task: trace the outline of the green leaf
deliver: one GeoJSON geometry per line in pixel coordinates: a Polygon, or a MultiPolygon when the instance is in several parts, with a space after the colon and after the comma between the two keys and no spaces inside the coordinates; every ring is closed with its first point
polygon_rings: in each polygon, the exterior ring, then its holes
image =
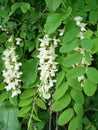
{"type": "Polygon", "coordinates": [[[63,96],[68,89],[68,85],[67,82],[63,82],[56,90],[54,94],[54,100],[57,100],[63,96]]]}
{"type": "Polygon", "coordinates": [[[1,82],[0,85],[0,90],[4,90],[4,87],[7,85],[3,82],[1,82]]]}
{"type": "Polygon", "coordinates": [[[93,44],[93,40],[89,39],[82,39],[81,41],[81,45],[84,49],[88,50],[92,49],[94,42],[93,44]]]}
{"type": "Polygon", "coordinates": [[[89,15],[89,19],[90,23],[94,25],[95,24],[96,24],[98,19],[98,15],[96,11],[91,11],[89,15]]]}
{"type": "Polygon", "coordinates": [[[67,12],[63,12],[65,13],[61,15],[64,15],[62,16],[64,21],[66,19],[71,15],[72,11],[72,8],[71,7],[67,7],[69,8],[65,11],[67,12]]]}
{"type": "Polygon", "coordinates": [[[18,96],[12,97],[10,95],[9,99],[10,103],[14,105],[15,106],[17,106],[17,100],[18,102],[17,97],[18,96]]]}
{"type": "Polygon", "coordinates": [[[77,91],[74,89],[72,89],[70,94],[71,94],[72,97],[75,102],[80,104],[83,105],[84,103],[84,97],[82,93],[83,92],[77,91]]]}
{"type": "MultiPolygon", "coordinates": [[[[40,80],[38,79],[32,84],[31,84],[28,86],[23,85],[22,87],[25,89],[35,88],[38,84],[39,86],[40,80]]],[[[35,91],[35,93],[36,93],[36,92],[35,91]]]]}
{"type": "Polygon", "coordinates": [[[0,35],[0,42],[3,43],[6,41],[6,38],[4,33],[3,33],[1,34],[0,35]]]}
{"type": "Polygon", "coordinates": [[[38,117],[38,116],[34,114],[33,113],[32,118],[37,121],[41,121],[38,117]]]}
{"type": "Polygon", "coordinates": [[[18,111],[18,109],[14,107],[13,108],[3,107],[5,106],[1,107],[0,108],[0,130],[20,130],[20,125],[18,121],[17,115],[18,111]]]}
{"type": "Polygon", "coordinates": [[[29,85],[34,83],[37,77],[37,75],[38,67],[37,69],[38,64],[38,60],[33,58],[33,59],[28,60],[24,63],[23,64],[21,68],[21,69],[23,73],[21,78],[22,78],[23,83],[27,86],[29,86],[29,85]]]}
{"type": "Polygon", "coordinates": [[[68,79],[71,79],[69,80],[77,78],[82,75],[84,75],[85,71],[86,73],[86,68],[84,67],[75,67],[77,68],[73,68],[68,71],[66,75],[68,79]]]}
{"type": "Polygon", "coordinates": [[[75,22],[71,21],[67,21],[67,22],[66,26],[65,31],[66,29],[65,34],[63,38],[63,43],[65,44],[71,41],[75,38],[76,38],[79,32],[79,30],[76,26],[75,22]]]}
{"type": "Polygon", "coordinates": [[[86,52],[85,55],[85,56],[87,63],[91,64],[91,53],[90,52],[86,52]]]}
{"type": "Polygon", "coordinates": [[[45,29],[48,34],[50,34],[54,32],[60,25],[62,21],[62,15],[58,13],[56,13],[48,15],[48,17],[45,25],[45,29]]]}
{"type": "Polygon", "coordinates": [[[60,5],[62,1],[63,0],[55,0],[57,1],[53,0],[45,0],[46,4],[48,7],[50,11],[55,11],[60,5]]]}
{"type": "Polygon", "coordinates": [[[74,108],[74,110],[79,117],[82,117],[83,113],[83,106],[78,103],[75,103],[74,108]]]}
{"type": "Polygon", "coordinates": [[[45,126],[46,125],[44,121],[39,121],[41,122],[37,122],[36,125],[38,130],[43,130],[45,126]]]}
{"type": "Polygon", "coordinates": [[[46,33],[50,34],[56,31],[57,28],[59,27],[63,20],[67,19],[71,13],[72,9],[72,8],[69,7],[66,12],[67,13],[55,13],[48,15],[48,16],[45,26],[46,33]]]}
{"type": "Polygon", "coordinates": [[[68,82],[68,86],[69,85],[73,88],[78,91],[82,91],[81,85],[80,84],[78,80],[76,79],[72,79],[70,80],[69,78],[68,82]]]}
{"type": "Polygon", "coordinates": [[[68,130],[82,130],[82,119],[77,116],[75,117],[70,121],[68,126],[68,130]]]}
{"type": "Polygon", "coordinates": [[[61,126],[69,122],[74,114],[74,112],[72,108],[70,108],[62,112],[60,116],[59,115],[58,124],[61,126]]]}
{"type": "Polygon", "coordinates": [[[90,7],[92,10],[96,10],[97,6],[97,1],[95,0],[88,0],[90,1],[86,0],[86,2],[85,0],[86,4],[90,5],[90,7]]]}
{"type": "Polygon", "coordinates": [[[25,2],[21,2],[20,7],[23,13],[27,13],[27,12],[30,8],[30,4],[25,2]]]}
{"type": "Polygon", "coordinates": [[[36,90],[34,89],[28,89],[26,90],[21,94],[20,99],[26,99],[35,95],[36,94],[36,90]]]}
{"type": "Polygon", "coordinates": [[[69,94],[70,93],[67,93],[62,96],[64,97],[62,97],[58,100],[55,101],[52,105],[52,110],[55,111],[60,111],[68,106],[71,100],[71,98],[69,94]]]}
{"type": "Polygon", "coordinates": [[[61,54],[62,53],[66,53],[73,50],[74,49],[80,44],[80,40],[78,39],[74,39],[74,40],[67,44],[64,44],[60,49],[61,54]]]}
{"type": "Polygon", "coordinates": [[[91,11],[91,9],[90,5],[85,5],[84,8],[85,11],[87,12],[91,11]]]}
{"type": "Polygon", "coordinates": [[[86,95],[89,96],[93,96],[95,92],[97,89],[97,85],[88,79],[87,79],[84,84],[83,89],[86,95]]]}
{"type": "Polygon", "coordinates": [[[0,47],[0,52],[1,54],[4,50],[4,48],[2,47],[0,47]]]}
{"type": "Polygon", "coordinates": [[[92,49],[92,53],[95,54],[97,51],[98,53],[98,38],[94,38],[93,41],[94,44],[92,49]]]}
{"type": "Polygon", "coordinates": [[[8,99],[8,92],[6,91],[0,94],[0,102],[2,102],[7,99],[8,99]]]}
{"type": "MultiPolygon", "coordinates": [[[[80,62],[81,61],[83,56],[81,56],[83,55],[78,52],[75,52],[75,53],[63,58],[63,61],[60,63],[65,67],[70,67],[75,64],[80,62]]],[[[57,61],[59,59],[58,57],[57,61]]]]}
{"type": "Polygon", "coordinates": [[[9,12],[9,16],[11,16],[20,6],[20,2],[17,2],[11,6],[11,11],[9,12]]]}
{"type": "Polygon", "coordinates": [[[7,17],[7,13],[5,9],[4,8],[0,8],[0,17],[4,17],[2,18],[7,17]]]}
{"type": "Polygon", "coordinates": [[[27,106],[22,108],[21,108],[18,113],[18,117],[23,117],[31,110],[31,106],[27,106]]]}
{"type": "MultiPolygon", "coordinates": [[[[94,33],[97,38],[98,38],[98,31],[95,31],[94,33]]],[[[96,39],[95,37],[94,39],[96,39]]]]}
{"type": "Polygon", "coordinates": [[[83,9],[84,9],[85,3],[84,5],[84,0],[77,0],[76,3],[76,8],[83,9]]]}
{"type": "Polygon", "coordinates": [[[98,70],[92,67],[89,67],[87,70],[87,75],[88,79],[94,83],[98,83],[98,70]]]}
{"type": "Polygon", "coordinates": [[[57,83],[56,81],[56,87],[60,87],[59,86],[63,80],[65,76],[65,72],[64,71],[60,71],[57,75],[56,79],[57,83]]]}
{"type": "Polygon", "coordinates": [[[18,106],[21,107],[27,106],[32,103],[33,99],[32,96],[31,98],[19,100],[21,101],[19,102],[18,106]]]}
{"type": "Polygon", "coordinates": [[[84,32],[84,37],[87,38],[89,38],[95,33],[91,30],[89,29],[84,32]]]}
{"type": "Polygon", "coordinates": [[[38,98],[36,98],[36,102],[37,106],[45,110],[46,110],[46,106],[42,99],[38,98]]]}

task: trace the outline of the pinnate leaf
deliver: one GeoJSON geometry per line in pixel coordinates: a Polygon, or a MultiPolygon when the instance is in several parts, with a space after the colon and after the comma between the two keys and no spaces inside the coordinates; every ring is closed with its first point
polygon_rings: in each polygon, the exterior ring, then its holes
{"type": "Polygon", "coordinates": [[[89,96],[93,96],[97,88],[97,84],[94,83],[88,79],[87,79],[84,84],[83,89],[86,95],[89,96]]]}
{"type": "Polygon", "coordinates": [[[74,114],[74,112],[72,108],[70,108],[62,112],[60,116],[59,115],[58,124],[62,126],[63,125],[69,122],[74,114]]]}
{"type": "Polygon", "coordinates": [[[46,106],[43,100],[39,98],[36,98],[36,102],[37,106],[38,106],[43,109],[46,110],[46,106]]]}
{"type": "Polygon", "coordinates": [[[87,75],[88,79],[95,83],[98,83],[98,70],[96,68],[90,67],[89,67],[87,71],[87,75]]]}
{"type": "Polygon", "coordinates": [[[62,1],[63,0],[55,0],[57,1],[53,0],[45,0],[46,4],[48,7],[50,11],[54,11],[58,8],[62,1]]]}
{"type": "Polygon", "coordinates": [[[68,85],[67,82],[63,82],[56,90],[54,94],[54,99],[57,100],[63,96],[68,89],[68,85]]]}
{"type": "Polygon", "coordinates": [[[64,97],[62,97],[58,100],[55,101],[52,105],[52,110],[55,111],[59,111],[67,107],[69,104],[71,100],[71,95],[70,97],[69,93],[66,93],[62,96],[64,97]]]}

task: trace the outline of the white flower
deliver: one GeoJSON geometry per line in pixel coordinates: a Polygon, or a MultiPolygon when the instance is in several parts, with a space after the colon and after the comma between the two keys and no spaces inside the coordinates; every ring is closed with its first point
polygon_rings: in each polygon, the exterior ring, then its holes
{"type": "Polygon", "coordinates": [[[84,75],[80,76],[79,75],[78,80],[79,82],[85,79],[84,75]]]}
{"type": "Polygon", "coordinates": [[[12,97],[17,96],[15,95],[21,94],[21,93],[20,89],[15,89],[17,90],[12,90],[12,97]]]}
{"type": "Polygon", "coordinates": [[[81,62],[81,64],[89,66],[90,64],[86,61],[86,57],[84,55],[81,62]]]}
{"type": "Polygon", "coordinates": [[[17,62],[18,55],[16,55],[15,51],[16,47],[11,47],[7,49],[3,52],[3,57],[2,59],[4,60],[5,70],[2,71],[3,75],[5,79],[4,78],[4,82],[6,82],[7,86],[6,84],[5,88],[7,91],[12,90],[12,97],[16,96],[16,95],[21,93],[20,86],[21,79],[20,81],[20,79],[22,72],[19,71],[20,67],[21,65],[22,67],[22,63],[18,62],[20,63],[17,62]]]}
{"type": "Polygon", "coordinates": [[[79,26],[82,32],[86,31],[85,27],[86,27],[87,24],[83,23],[79,23],[81,24],[79,26]]]}
{"type": "Polygon", "coordinates": [[[7,29],[5,27],[4,29],[2,25],[0,25],[1,30],[3,31],[7,31],[7,29]]]}
{"type": "Polygon", "coordinates": [[[59,34],[59,36],[63,36],[64,34],[64,29],[60,29],[57,31],[61,32],[59,34]]]}
{"type": "Polygon", "coordinates": [[[76,21],[76,25],[79,26],[80,26],[81,22],[83,19],[81,16],[77,16],[73,19],[76,21]]]}
{"type": "Polygon", "coordinates": [[[76,25],[80,28],[80,32],[77,36],[78,38],[83,39],[84,39],[84,33],[86,30],[86,28],[85,28],[87,24],[86,23],[82,23],[80,22],[84,19],[80,16],[77,16],[73,19],[76,21],[76,25]]]}
{"type": "Polygon", "coordinates": [[[37,56],[39,59],[39,65],[38,69],[40,70],[40,85],[38,85],[38,90],[40,94],[40,96],[44,97],[45,99],[49,99],[51,97],[51,93],[49,92],[51,88],[52,87],[53,87],[55,82],[57,81],[55,79],[54,81],[55,74],[57,70],[56,65],[59,63],[55,62],[55,58],[58,56],[55,54],[55,47],[57,47],[59,41],[60,40],[55,38],[55,37],[52,39],[48,37],[50,36],[46,35],[45,35],[43,39],[39,39],[41,43],[40,46],[40,48],[38,50],[40,51],[38,56],[37,56]]]}
{"type": "Polygon", "coordinates": [[[58,46],[58,42],[60,42],[60,40],[55,38],[54,36],[53,41],[53,43],[56,48],[58,46]]]}
{"type": "Polygon", "coordinates": [[[3,55],[6,56],[2,58],[9,57],[10,56],[10,52],[7,48],[3,53],[3,55]]]}
{"type": "Polygon", "coordinates": [[[77,16],[73,19],[76,21],[80,21],[80,22],[84,19],[80,16],[77,16]]]}
{"type": "Polygon", "coordinates": [[[51,41],[51,38],[49,38],[49,35],[45,35],[43,39],[39,39],[40,43],[41,41],[40,47],[47,46],[48,46],[50,41],[51,41]]]}
{"type": "Polygon", "coordinates": [[[51,94],[49,93],[43,93],[43,96],[45,99],[49,99],[51,96],[51,94]]]}
{"type": "Polygon", "coordinates": [[[20,42],[23,40],[20,38],[15,38],[16,42],[16,45],[20,45],[20,42]]]}
{"type": "Polygon", "coordinates": [[[83,75],[78,77],[78,81],[80,82],[82,88],[85,82],[85,76],[83,75]]]}
{"type": "Polygon", "coordinates": [[[81,32],[76,36],[82,40],[83,38],[84,40],[84,34],[85,33],[81,32]]]}

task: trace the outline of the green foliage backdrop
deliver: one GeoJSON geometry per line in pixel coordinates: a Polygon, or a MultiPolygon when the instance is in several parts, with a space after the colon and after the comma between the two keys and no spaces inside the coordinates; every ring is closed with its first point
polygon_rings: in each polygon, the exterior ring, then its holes
{"type": "MultiPolygon", "coordinates": [[[[98,102],[97,104],[98,96],[98,34],[98,0],[0,0],[0,130],[98,130],[98,102]],[[56,40],[59,42],[55,49],[56,56],[55,61],[57,69],[55,76],[53,76],[54,81],[53,86],[49,91],[51,95],[50,99],[46,99],[39,93],[38,88],[41,82],[39,66],[40,59],[38,56],[40,53],[41,42],[44,43],[41,39],[45,36],[51,38],[52,42],[56,40]],[[21,78],[21,82],[19,81],[21,85],[21,94],[13,97],[11,95],[11,90],[9,91],[5,90],[6,83],[3,75],[5,67],[3,55],[5,50],[16,45],[15,51],[18,56],[17,60],[22,63],[22,67],[20,64],[20,70],[22,73],[21,78]]],[[[47,48],[49,49],[49,45],[47,48]]]]}

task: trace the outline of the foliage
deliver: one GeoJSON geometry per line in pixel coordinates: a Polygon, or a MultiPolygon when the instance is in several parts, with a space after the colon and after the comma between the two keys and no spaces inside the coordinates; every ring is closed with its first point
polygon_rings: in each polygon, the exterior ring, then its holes
{"type": "Polygon", "coordinates": [[[98,27],[97,23],[98,19],[98,0],[37,0],[0,0],[0,130],[66,130],[98,130],[98,106],[97,102],[98,98],[98,88],[97,90],[98,82],[98,27]],[[38,86],[40,83],[40,70],[38,69],[39,63],[38,57],[40,45],[40,39],[47,33],[51,38],[55,38],[59,39],[55,52],[57,55],[56,59],[57,65],[57,71],[54,77],[56,81],[54,85],[50,91],[49,91],[52,95],[50,99],[46,100],[39,94],[38,90],[38,86]],[[4,50],[12,46],[17,46],[16,51],[17,56],[18,54],[18,61],[22,62],[21,70],[23,73],[21,77],[21,94],[12,98],[11,96],[11,92],[5,90],[6,83],[4,82],[4,78],[2,72],[5,68],[3,59],[2,59],[4,50]],[[75,16],[80,16],[83,18],[82,22],[86,23],[85,28],[78,26],[75,20],[75,16]],[[16,43],[16,38],[20,38],[20,44],[16,43]],[[83,38],[78,35],[82,32],[83,38]],[[81,28],[85,30],[81,32],[81,28]]]}

